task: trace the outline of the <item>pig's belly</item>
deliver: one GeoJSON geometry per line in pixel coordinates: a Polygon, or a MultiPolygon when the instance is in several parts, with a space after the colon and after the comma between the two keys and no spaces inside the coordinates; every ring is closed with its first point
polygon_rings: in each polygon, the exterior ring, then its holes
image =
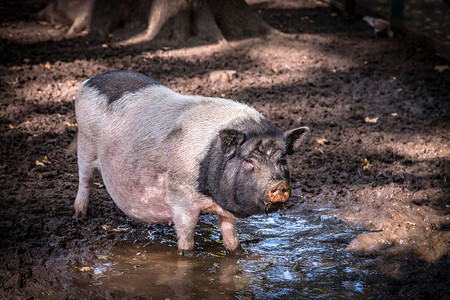
{"type": "MultiPolygon", "coordinates": [[[[137,175],[129,173],[122,169],[121,176],[109,176],[108,170],[102,171],[103,180],[110,195],[116,204],[124,213],[133,218],[148,223],[163,223],[172,221],[172,209],[167,205],[166,176],[163,174],[150,176],[141,174],[137,175]]],[[[112,173],[118,174],[116,171],[112,173]]]]}

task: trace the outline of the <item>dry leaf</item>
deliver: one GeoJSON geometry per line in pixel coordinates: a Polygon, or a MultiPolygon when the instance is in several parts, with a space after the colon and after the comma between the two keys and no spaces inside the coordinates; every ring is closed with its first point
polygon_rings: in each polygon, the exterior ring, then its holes
{"type": "Polygon", "coordinates": [[[441,73],[445,71],[450,69],[448,65],[438,65],[434,67],[435,70],[441,73]]]}
{"type": "Polygon", "coordinates": [[[274,73],[278,73],[279,71],[277,68],[273,67],[271,67],[271,69],[274,73]]]}
{"type": "Polygon", "coordinates": [[[98,255],[97,257],[100,259],[105,259],[109,257],[106,255],[98,255]]]}
{"type": "Polygon", "coordinates": [[[391,116],[396,117],[399,115],[396,113],[391,113],[391,116]]]}
{"type": "Polygon", "coordinates": [[[94,268],[90,267],[80,267],[82,268],[75,266],[73,266],[73,268],[78,270],[82,272],[86,272],[91,270],[94,268]]]}
{"type": "Polygon", "coordinates": [[[51,65],[49,61],[47,61],[44,66],[46,69],[50,70],[51,69],[51,65]]]}
{"type": "Polygon", "coordinates": [[[111,226],[107,225],[102,225],[101,228],[106,231],[110,230],[111,228],[111,226]]]}
{"type": "Polygon", "coordinates": [[[378,117],[374,118],[372,118],[366,117],[365,120],[366,123],[377,123],[379,118],[378,117]]]}
{"type": "Polygon", "coordinates": [[[320,144],[324,146],[329,143],[328,140],[327,140],[324,138],[320,139],[315,140],[320,144]]]}
{"type": "Polygon", "coordinates": [[[94,182],[94,185],[99,186],[97,187],[102,188],[105,186],[103,184],[96,182],[94,182]]]}
{"type": "Polygon", "coordinates": [[[9,124],[9,128],[12,129],[14,129],[14,126],[11,124],[9,124]]]}
{"type": "Polygon", "coordinates": [[[5,169],[6,168],[6,164],[2,164],[4,165],[0,165],[0,169],[5,169]]]}
{"type": "Polygon", "coordinates": [[[77,127],[77,123],[70,123],[66,122],[66,125],[69,127],[77,127]]]}
{"type": "Polygon", "coordinates": [[[44,156],[43,160],[41,161],[45,164],[51,164],[51,162],[49,161],[47,156],[44,156]]]}
{"type": "Polygon", "coordinates": [[[112,229],[112,231],[117,232],[125,231],[129,230],[129,227],[120,227],[112,229]]]}
{"type": "Polygon", "coordinates": [[[324,152],[321,148],[317,147],[314,149],[323,154],[324,154],[324,152]]]}
{"type": "Polygon", "coordinates": [[[102,48],[108,48],[108,46],[105,42],[103,45],[102,43],[102,48]]]}
{"type": "Polygon", "coordinates": [[[37,160],[36,161],[35,163],[37,166],[41,166],[46,167],[46,165],[44,163],[37,160]]]}
{"type": "Polygon", "coordinates": [[[45,26],[49,24],[47,21],[39,21],[39,25],[40,24],[45,26]]]}
{"type": "Polygon", "coordinates": [[[368,162],[367,158],[364,158],[364,160],[362,164],[361,163],[361,167],[363,170],[367,170],[370,169],[371,165],[369,161],[368,162]]]}

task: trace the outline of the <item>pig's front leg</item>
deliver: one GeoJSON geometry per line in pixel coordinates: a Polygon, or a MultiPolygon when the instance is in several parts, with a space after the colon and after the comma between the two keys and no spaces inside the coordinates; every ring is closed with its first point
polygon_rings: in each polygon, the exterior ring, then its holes
{"type": "Polygon", "coordinates": [[[223,237],[223,242],[226,249],[226,250],[233,251],[237,251],[241,250],[241,247],[239,243],[237,235],[236,228],[237,219],[233,217],[225,216],[219,214],[218,217],[219,221],[219,225],[221,229],[223,237]]]}
{"type": "Polygon", "coordinates": [[[194,233],[195,227],[198,221],[199,212],[187,211],[182,211],[184,212],[175,213],[173,220],[174,221],[178,239],[178,251],[182,254],[187,254],[194,249],[194,233]]]}

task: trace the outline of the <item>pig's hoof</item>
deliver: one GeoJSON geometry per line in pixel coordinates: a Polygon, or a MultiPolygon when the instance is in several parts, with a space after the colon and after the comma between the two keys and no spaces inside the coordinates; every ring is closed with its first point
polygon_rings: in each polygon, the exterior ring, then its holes
{"type": "Polygon", "coordinates": [[[239,245],[240,246],[233,250],[227,249],[226,248],[226,252],[227,256],[241,256],[246,254],[245,250],[239,245]]]}
{"type": "Polygon", "coordinates": [[[79,220],[80,221],[84,219],[86,215],[86,212],[78,211],[76,209],[74,216],[73,214],[73,219],[79,220]]]}
{"type": "Polygon", "coordinates": [[[194,257],[195,255],[195,254],[194,250],[179,250],[178,249],[177,254],[184,257],[194,257]]]}

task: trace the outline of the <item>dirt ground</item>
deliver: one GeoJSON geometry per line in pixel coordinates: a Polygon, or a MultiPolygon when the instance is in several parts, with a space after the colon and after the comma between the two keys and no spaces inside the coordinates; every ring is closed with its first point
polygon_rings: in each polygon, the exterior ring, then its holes
{"type": "MultiPolygon", "coordinates": [[[[295,193],[290,209],[333,208],[338,218],[372,232],[358,236],[346,247],[356,255],[371,256],[373,265],[397,283],[400,292],[397,297],[448,298],[450,223],[449,181],[450,169],[450,73],[447,62],[426,45],[397,31],[394,39],[374,36],[372,29],[358,17],[346,17],[321,1],[250,1],[253,7],[271,25],[284,34],[231,41],[226,45],[203,45],[189,41],[187,47],[179,48],[159,42],[131,47],[114,47],[126,30],[118,31],[106,41],[94,41],[84,37],[64,39],[65,25],[34,21],[30,15],[46,4],[45,0],[5,1],[0,4],[0,231],[0,298],[11,299],[38,298],[66,298],[66,274],[53,268],[59,264],[75,265],[90,255],[92,249],[109,246],[129,237],[129,233],[118,232],[114,235],[106,235],[102,224],[141,226],[126,217],[113,203],[97,176],[87,218],[80,224],[73,217],[73,203],[77,189],[77,159],[65,152],[75,135],[74,96],[79,85],[89,77],[115,69],[127,69],[141,72],[180,93],[232,98],[252,105],[283,130],[300,125],[310,126],[311,134],[302,151],[292,156],[289,161],[295,193]]],[[[107,297],[100,293],[90,295],[100,298],[107,297]]]]}

